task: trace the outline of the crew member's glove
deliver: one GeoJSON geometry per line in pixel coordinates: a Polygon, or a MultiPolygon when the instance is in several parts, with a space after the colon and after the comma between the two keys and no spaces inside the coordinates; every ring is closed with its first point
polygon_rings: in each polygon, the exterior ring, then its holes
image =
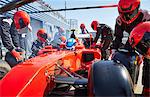
{"type": "Polygon", "coordinates": [[[20,52],[20,56],[21,55],[25,54],[25,50],[19,47],[16,47],[15,51],[16,50],[19,54],[20,52]]]}
{"type": "Polygon", "coordinates": [[[18,61],[23,60],[23,58],[20,54],[20,53],[15,50],[12,50],[11,53],[17,60],[18,61]]]}

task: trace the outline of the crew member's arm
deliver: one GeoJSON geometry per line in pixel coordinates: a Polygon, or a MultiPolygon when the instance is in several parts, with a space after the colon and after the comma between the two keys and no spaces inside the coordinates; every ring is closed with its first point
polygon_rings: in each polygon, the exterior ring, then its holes
{"type": "Polygon", "coordinates": [[[89,34],[88,30],[86,28],[86,32],[89,34]]]}
{"type": "Polygon", "coordinates": [[[38,55],[39,50],[43,48],[41,45],[41,43],[36,40],[35,43],[34,41],[31,48],[32,52],[32,56],[34,57],[38,55]]]}
{"type": "Polygon", "coordinates": [[[9,33],[10,25],[9,23],[2,20],[1,22],[1,26],[0,24],[1,28],[0,26],[1,34],[0,32],[2,40],[4,47],[8,49],[10,51],[12,51],[14,48],[11,41],[10,36],[10,31],[9,33]]]}
{"type": "Polygon", "coordinates": [[[14,57],[18,60],[22,60],[22,57],[21,57],[19,52],[16,52],[16,51],[13,46],[10,38],[10,34],[9,30],[10,28],[10,24],[7,22],[2,20],[1,23],[0,27],[1,33],[0,32],[2,40],[4,47],[8,49],[14,57]]]}
{"type": "Polygon", "coordinates": [[[99,26],[97,29],[96,36],[94,40],[94,43],[98,43],[97,42],[101,34],[102,30],[99,26]]]}
{"type": "Polygon", "coordinates": [[[112,29],[108,26],[106,24],[105,29],[102,34],[103,37],[101,37],[102,43],[103,41],[103,45],[102,49],[104,50],[108,49],[113,39],[113,33],[112,29]]]}
{"type": "Polygon", "coordinates": [[[15,47],[20,47],[19,42],[19,37],[18,32],[15,27],[14,22],[11,24],[10,30],[10,34],[12,39],[12,41],[15,47]]]}
{"type": "Polygon", "coordinates": [[[123,31],[124,31],[118,23],[117,22],[115,26],[115,30],[114,37],[115,37],[112,44],[112,49],[118,49],[122,42],[123,35],[123,31]]]}

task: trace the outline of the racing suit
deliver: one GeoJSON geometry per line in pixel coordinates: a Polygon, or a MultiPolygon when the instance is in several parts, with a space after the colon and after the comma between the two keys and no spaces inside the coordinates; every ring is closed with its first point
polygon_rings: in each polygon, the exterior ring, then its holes
{"type": "MultiPolygon", "coordinates": [[[[144,88],[143,93],[150,93],[150,63],[150,59],[144,58],[144,62],[143,65],[144,63],[143,70],[142,83],[144,86],[144,88]],[[149,89],[149,92],[146,91],[148,91],[149,89]],[[146,92],[144,92],[144,91],[145,91],[146,92]]],[[[150,94],[143,94],[145,95],[149,95],[148,97],[150,96],[150,95],[150,94]]]]}
{"type": "MultiPolygon", "coordinates": [[[[85,48],[89,48],[91,44],[91,42],[89,38],[85,38],[81,40],[83,41],[83,43],[85,47],[85,48]]],[[[81,29],[81,33],[84,34],[89,34],[88,30],[85,28],[83,29],[81,29]]]]}
{"type": "Polygon", "coordinates": [[[49,45],[48,40],[47,42],[43,42],[38,39],[34,41],[31,48],[32,52],[32,53],[29,58],[31,58],[37,56],[39,51],[47,45],[49,45]]]}
{"type": "MultiPolygon", "coordinates": [[[[123,32],[126,31],[129,35],[130,33],[134,27],[138,24],[142,22],[149,21],[150,21],[150,13],[149,15],[148,11],[142,10],[140,10],[140,14],[132,23],[128,24],[124,23],[121,19],[119,15],[118,18],[116,20],[115,31],[115,35],[114,33],[115,38],[114,40],[111,48],[114,49],[118,49],[120,47],[122,40],[123,36],[123,32]]],[[[146,59],[144,59],[143,75],[143,79],[142,84],[143,82],[144,87],[150,88],[149,81],[150,83],[150,69],[149,71],[150,66],[150,62],[149,62],[150,60],[146,59]]],[[[130,51],[132,51],[132,47],[130,45],[128,39],[124,47],[124,48],[130,51]]]]}
{"type": "Polygon", "coordinates": [[[65,32],[56,32],[54,36],[54,38],[51,43],[53,47],[54,48],[58,48],[58,50],[61,43],[62,43],[61,38],[61,36],[65,36],[65,32]]]}
{"type": "Polygon", "coordinates": [[[0,44],[0,59],[2,59],[2,50],[1,41],[0,44]]]}
{"type": "Polygon", "coordinates": [[[81,33],[84,34],[85,34],[89,33],[87,29],[83,28],[85,29],[81,29],[81,33]]]}
{"type": "MultiPolygon", "coordinates": [[[[139,11],[141,12],[140,15],[136,18],[138,19],[134,19],[136,20],[129,24],[124,23],[121,19],[119,15],[116,20],[115,31],[115,35],[114,33],[115,39],[113,41],[112,48],[114,49],[118,49],[120,46],[122,42],[123,34],[124,31],[126,31],[129,35],[130,33],[135,26],[140,23],[146,21],[150,21],[150,15],[147,11],[141,10],[139,11]]],[[[128,40],[127,41],[125,45],[125,48],[128,50],[132,50],[128,40]]]]}
{"type": "Polygon", "coordinates": [[[108,51],[108,49],[113,39],[113,31],[108,25],[104,24],[99,24],[97,28],[96,38],[95,36],[93,43],[97,43],[98,40],[101,35],[101,42],[102,46],[101,49],[102,59],[108,59],[107,53],[108,51]]]}
{"type": "MultiPolygon", "coordinates": [[[[14,26],[10,26],[13,25],[12,22],[12,20],[10,18],[3,16],[4,17],[0,17],[0,34],[2,41],[3,44],[5,48],[9,50],[10,52],[14,49],[14,45],[15,47],[19,47],[19,42],[18,33],[15,31],[13,29],[14,26]],[[12,39],[12,40],[11,42],[10,35],[12,39]],[[12,43],[13,41],[13,45],[12,43]]],[[[2,49],[1,47],[0,49],[2,49]]]]}

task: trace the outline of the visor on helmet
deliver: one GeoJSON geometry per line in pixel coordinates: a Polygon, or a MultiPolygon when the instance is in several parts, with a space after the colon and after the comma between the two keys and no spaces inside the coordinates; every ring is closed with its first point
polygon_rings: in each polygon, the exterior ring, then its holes
{"type": "MultiPolygon", "coordinates": [[[[138,8],[136,8],[136,9],[132,11],[120,12],[119,13],[121,16],[125,21],[129,21],[130,20],[136,16],[138,12],[138,8]]],[[[129,8],[130,8],[130,7],[129,6],[129,8]]],[[[123,10],[123,9],[122,8],[122,10],[123,10]]]]}
{"type": "Polygon", "coordinates": [[[26,25],[21,17],[19,20],[20,29],[24,28],[25,26],[26,28],[26,25]]]}
{"type": "Polygon", "coordinates": [[[39,34],[40,37],[46,40],[48,37],[46,33],[42,34],[39,34]]]}

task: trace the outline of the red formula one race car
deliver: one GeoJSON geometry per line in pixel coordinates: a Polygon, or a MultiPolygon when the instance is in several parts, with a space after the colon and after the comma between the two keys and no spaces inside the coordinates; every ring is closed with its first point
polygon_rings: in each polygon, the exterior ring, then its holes
{"type": "Polygon", "coordinates": [[[83,77],[84,76],[78,75],[81,73],[76,73],[82,70],[86,70],[85,65],[90,65],[95,61],[100,58],[100,53],[95,50],[91,49],[83,49],[85,48],[80,46],[76,46],[75,51],[65,50],[56,51],[52,48],[46,51],[47,53],[42,54],[34,58],[32,58],[26,61],[19,64],[11,69],[0,82],[1,91],[0,94],[1,97],[6,96],[41,96],[48,95],[48,93],[51,93],[54,88],[58,88],[58,86],[66,84],[70,86],[70,85],[75,87],[73,88],[79,89],[80,85],[87,86],[88,82],[87,78],[83,77]]]}
{"type": "MultiPolygon", "coordinates": [[[[122,57],[122,51],[121,54],[116,56],[120,56],[119,58],[115,58],[111,60],[105,61],[100,60],[101,58],[101,54],[99,49],[96,49],[86,48],[81,44],[83,43],[77,43],[73,49],[70,49],[69,45],[68,44],[69,49],[66,49],[66,45],[62,44],[60,49],[59,50],[55,49],[54,49],[50,46],[48,46],[42,49],[44,51],[40,55],[20,63],[13,67],[0,81],[0,97],[13,96],[20,96],[18,97],[27,96],[41,97],[46,96],[100,96],[133,96],[133,87],[132,80],[129,75],[128,71],[120,59],[125,58],[126,60],[126,57],[122,57]]],[[[30,0],[15,0],[14,2],[9,5],[16,4],[8,9],[9,10],[17,6],[17,4],[25,4],[20,2],[25,1],[23,2],[29,3],[30,0]]],[[[133,62],[137,60],[135,57],[134,61],[130,60],[127,62],[135,63],[133,62]]],[[[0,9],[1,13],[6,7],[0,9]]]]}

